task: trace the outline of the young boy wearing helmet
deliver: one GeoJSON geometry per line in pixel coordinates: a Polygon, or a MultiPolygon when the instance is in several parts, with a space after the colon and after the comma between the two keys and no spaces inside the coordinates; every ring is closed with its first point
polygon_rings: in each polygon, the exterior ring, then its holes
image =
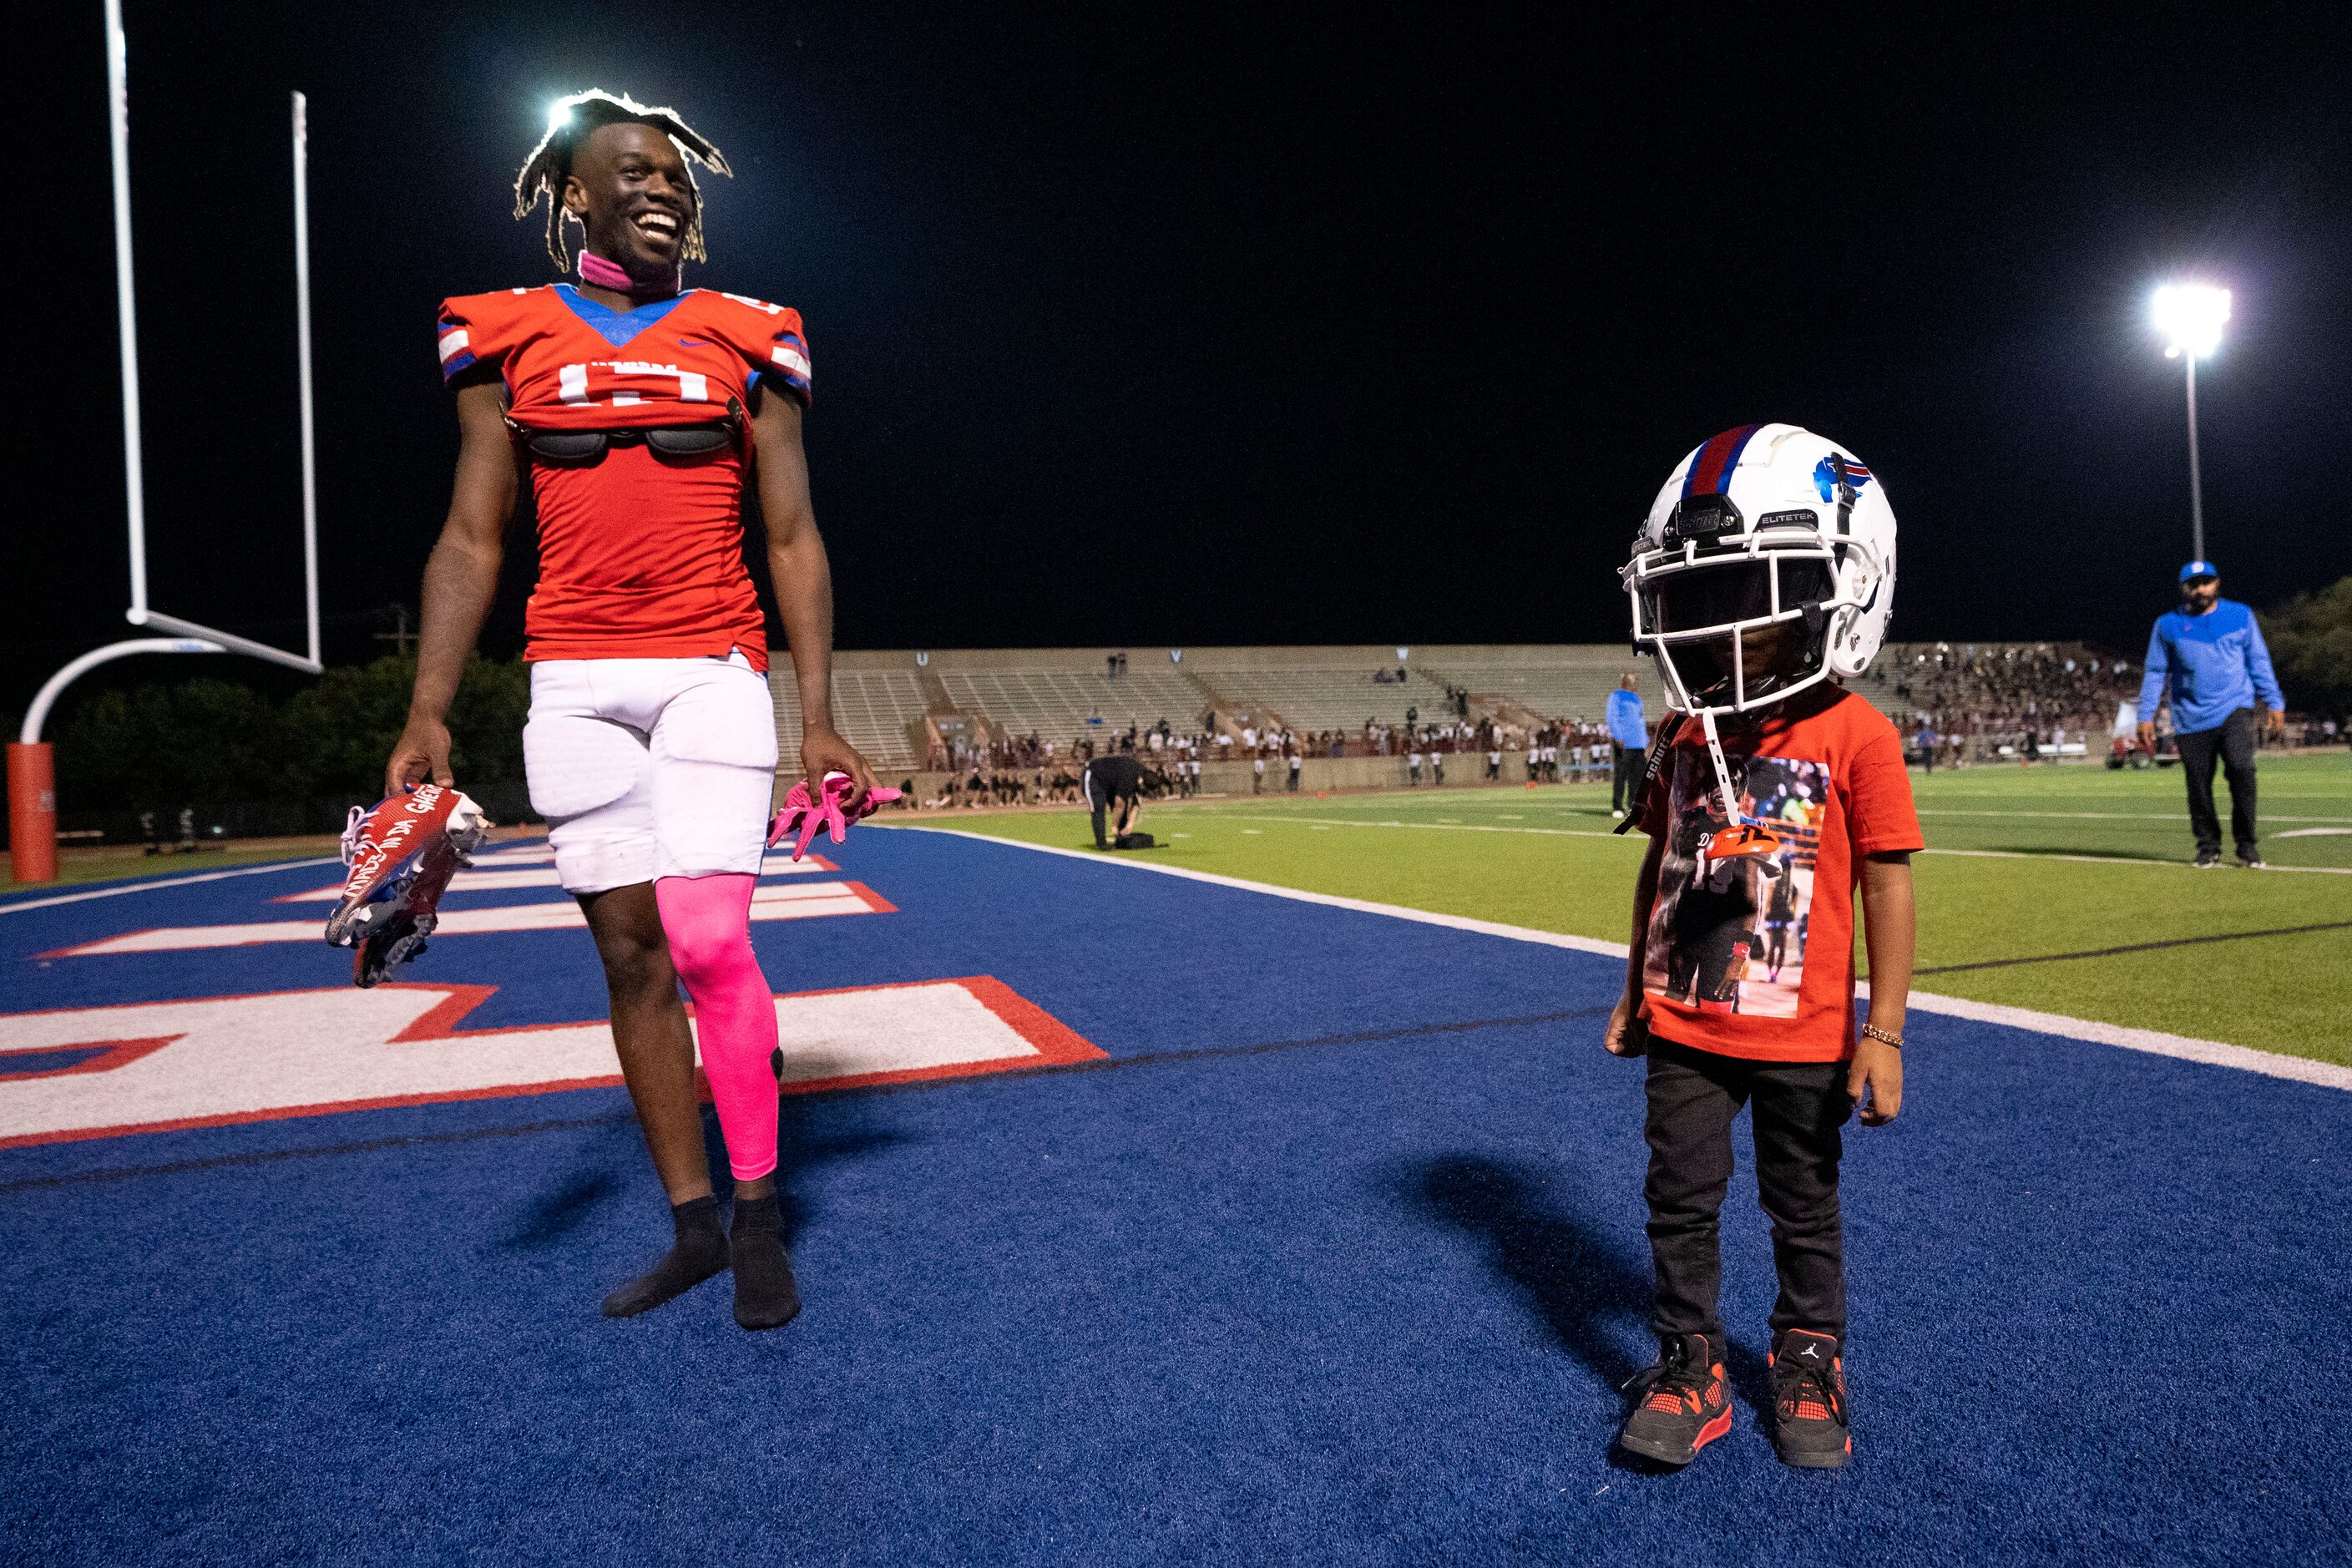
{"type": "Polygon", "coordinates": [[[1837,1180],[1843,1124],[1857,1109],[1865,1126],[1891,1122],[1901,1107],[1901,1035],[1916,934],[1908,855],[1922,847],[1898,731],[1841,681],[1863,673],[1884,638],[1895,585],[1895,522],[1882,485],[1852,453],[1801,427],[1775,423],[1725,431],[1687,456],[1657,496],[1622,575],[1633,604],[1634,647],[1655,658],[1674,716],[1660,731],[1627,828],[1640,827],[1652,840],[1637,881],[1626,988],[1606,1028],[1609,1051],[1647,1058],[1648,1232],[1652,1243],[1659,1361],[1628,1385],[1634,1400],[1618,1440],[1628,1452],[1678,1467],[1731,1426],[1719,1295],[1718,1215],[1733,1168],[1731,1122],[1751,1102],[1759,1197],[1770,1221],[1780,1294],[1770,1317],[1775,1447],[1788,1464],[1843,1466],[1852,1452],[1843,1367],[1846,1319],[1837,1180]],[[1853,1007],[1853,895],[1858,885],[1867,934],[1872,1008],[1857,1040],[1853,1007]],[[1762,958],[1773,922],[1798,945],[1762,958]]]}

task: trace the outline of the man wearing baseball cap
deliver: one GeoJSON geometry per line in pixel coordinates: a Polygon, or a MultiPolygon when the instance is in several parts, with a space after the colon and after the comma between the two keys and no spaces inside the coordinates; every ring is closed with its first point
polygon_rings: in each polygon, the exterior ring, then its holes
{"type": "Polygon", "coordinates": [[[2160,702],[2169,701],[2197,846],[2196,867],[2209,869],[2221,865],[2221,837],[2211,785],[2218,755],[2231,795],[2231,826],[2239,864],[2252,870],[2263,868],[2256,842],[2255,705],[2263,710],[2261,721],[2274,736],[2285,727],[2283,699],[2259,626],[2248,605],[2219,597],[2217,568],[2208,561],[2191,561],[2179,574],[2183,605],[2158,617],[2152,631],[2138,703],[2138,737],[2143,745],[2154,746],[2154,717],[2160,702]]]}

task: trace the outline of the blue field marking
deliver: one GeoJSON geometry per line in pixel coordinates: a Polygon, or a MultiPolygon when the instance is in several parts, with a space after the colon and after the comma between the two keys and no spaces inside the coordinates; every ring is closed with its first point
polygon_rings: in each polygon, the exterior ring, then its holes
{"type": "MultiPolygon", "coordinates": [[[[1645,1359],[1640,1068],[1598,1050],[1598,1024],[1623,973],[1609,958],[935,835],[862,833],[833,855],[898,912],[753,928],[779,992],[991,974],[1109,1054],[1102,1064],[786,1099],[783,1177],[807,1312],[781,1334],[746,1336],[729,1321],[723,1280],[628,1324],[597,1319],[596,1298],[656,1245],[662,1201],[617,1089],[476,1100],[0,1151],[0,1560],[101,1562],[1454,1563],[2343,1562],[2352,1413],[2340,1309],[2352,1295],[2352,1095],[1958,1018],[1915,1015],[1902,1121],[1849,1134],[1846,1181],[1857,1464],[1833,1476],[1783,1470],[1755,1423],[1771,1269],[1751,1186],[1726,1207],[1726,1288],[1739,1423],[1682,1477],[1646,1477],[1609,1463],[1620,1380],[1645,1359]]],[[[347,955],[288,946],[41,962],[28,955],[148,924],[246,920],[317,868],[0,921],[0,1013],[336,984],[347,955]]],[[[480,1009],[511,1026],[593,1017],[596,969],[583,932],[490,934],[434,946],[415,979],[498,986],[480,1009]]]]}

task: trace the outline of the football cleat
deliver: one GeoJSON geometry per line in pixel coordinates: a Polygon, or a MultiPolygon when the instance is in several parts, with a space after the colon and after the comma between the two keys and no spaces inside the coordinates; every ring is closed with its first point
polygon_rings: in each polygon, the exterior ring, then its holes
{"type": "Polygon", "coordinates": [[[1848,1462],[1853,1448],[1839,1342],[1831,1336],[1809,1331],[1790,1330],[1782,1332],[1769,1358],[1775,1412],[1773,1435],[1776,1449],[1784,1463],[1803,1468],[1840,1468],[1848,1462]]]}
{"type": "Polygon", "coordinates": [[[1691,1462],[1699,1448],[1729,1432],[1733,1415],[1720,1349],[1707,1334],[1661,1335],[1660,1360],[1628,1382],[1627,1390],[1636,1401],[1619,1435],[1619,1446],[1628,1452],[1666,1466],[1681,1467],[1691,1462]]]}
{"type": "Polygon", "coordinates": [[[477,805],[452,786],[427,784],[365,810],[353,806],[342,841],[342,858],[351,870],[341,896],[325,925],[325,940],[331,945],[354,948],[353,984],[363,988],[374,986],[396,965],[421,954],[437,923],[437,904],[456,870],[465,865],[482,835],[482,814],[477,805]]]}
{"type": "Polygon", "coordinates": [[[844,842],[848,826],[873,814],[881,805],[899,799],[900,790],[878,786],[871,790],[853,818],[845,815],[844,805],[855,792],[855,783],[847,773],[829,771],[821,781],[821,798],[812,799],[804,779],[794,784],[771,824],[766,843],[772,849],[798,828],[800,834],[790,858],[801,859],[821,826],[836,846],[844,842]]]}

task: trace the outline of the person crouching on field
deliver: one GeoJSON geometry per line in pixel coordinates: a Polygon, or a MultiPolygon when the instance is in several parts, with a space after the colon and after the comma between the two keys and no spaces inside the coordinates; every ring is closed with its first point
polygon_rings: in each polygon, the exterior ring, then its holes
{"type": "Polygon", "coordinates": [[[1677,1468],[1731,1427],[1719,1295],[1718,1216],[1734,1165],[1730,1126],[1750,1102],[1759,1196],[1770,1221],[1780,1295],[1770,1315],[1774,1446],[1787,1464],[1836,1468],[1852,1455],[1843,1363],[1847,1322],[1838,1184],[1842,1126],[1855,1110],[1870,1127],[1892,1121],[1902,1105],[1902,1029],[1916,935],[1909,854],[1922,847],[1899,733],[1890,721],[1838,683],[1863,673],[1884,639],[1894,591],[1895,522],[1882,486],[1851,453],[1800,427],[1778,424],[1728,430],[1689,454],[1656,498],[1625,571],[1636,645],[1656,660],[1675,715],[1658,734],[1626,828],[1640,827],[1652,840],[1636,884],[1626,987],[1605,1032],[1612,1054],[1647,1057],[1647,1202],[1659,1361],[1628,1384],[1633,1402],[1617,1439],[1627,1452],[1677,1468]],[[1854,1034],[1852,894],[1860,886],[1873,983],[1869,1020],[1854,1034]],[[1760,926],[1774,915],[1798,942],[1763,964],[1760,926]]]}

